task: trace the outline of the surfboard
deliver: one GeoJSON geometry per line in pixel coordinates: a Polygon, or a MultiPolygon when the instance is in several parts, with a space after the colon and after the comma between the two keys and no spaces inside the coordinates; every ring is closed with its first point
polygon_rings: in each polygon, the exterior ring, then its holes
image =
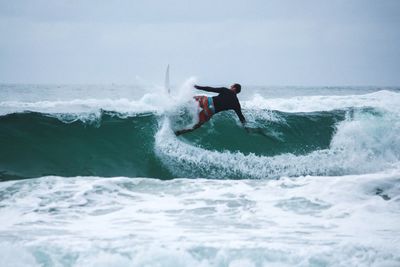
{"type": "MultiPolygon", "coordinates": [[[[167,96],[169,102],[171,100],[171,96],[170,77],[170,67],[168,63],[165,73],[164,89],[166,93],[166,98],[167,96]]],[[[164,118],[164,123],[166,123],[170,126],[167,127],[170,127],[171,123],[171,111],[169,107],[166,111],[165,109],[164,118]]]]}
{"type": "Polygon", "coordinates": [[[170,96],[171,92],[170,91],[170,67],[168,63],[166,70],[165,77],[165,81],[164,85],[165,89],[169,96],[170,96]]]}

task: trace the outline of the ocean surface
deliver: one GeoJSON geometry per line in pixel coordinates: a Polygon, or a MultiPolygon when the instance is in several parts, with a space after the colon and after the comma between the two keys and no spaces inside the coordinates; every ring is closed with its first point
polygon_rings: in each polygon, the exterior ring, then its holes
{"type": "Polygon", "coordinates": [[[0,266],[228,266],[232,267],[297,266],[400,266],[400,87],[294,87],[244,86],[239,97],[250,132],[245,132],[233,111],[219,113],[196,131],[177,137],[172,132],[194,124],[197,108],[192,99],[193,94],[207,94],[192,88],[194,80],[190,79],[181,85],[173,87],[169,96],[162,86],[94,85],[34,85],[0,84],[0,266]]]}

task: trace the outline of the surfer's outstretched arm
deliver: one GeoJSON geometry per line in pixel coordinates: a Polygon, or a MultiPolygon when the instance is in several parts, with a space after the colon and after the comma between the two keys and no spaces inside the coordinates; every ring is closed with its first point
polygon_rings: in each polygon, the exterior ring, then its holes
{"type": "Polygon", "coordinates": [[[193,131],[198,128],[203,124],[201,123],[197,123],[197,124],[192,127],[193,128],[178,130],[179,131],[175,131],[175,135],[178,136],[182,134],[187,133],[193,131]]]}
{"type": "Polygon", "coordinates": [[[194,85],[194,89],[195,87],[196,89],[205,91],[210,92],[220,93],[225,90],[229,90],[228,88],[222,87],[216,87],[202,86],[194,85]]]}

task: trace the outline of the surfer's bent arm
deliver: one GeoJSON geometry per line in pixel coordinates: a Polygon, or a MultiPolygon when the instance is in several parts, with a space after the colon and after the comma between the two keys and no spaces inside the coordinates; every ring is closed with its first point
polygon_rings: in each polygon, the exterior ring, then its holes
{"type": "Polygon", "coordinates": [[[195,87],[196,89],[205,91],[210,92],[220,93],[225,90],[230,90],[225,87],[216,87],[202,86],[194,85],[194,89],[195,87]]]}

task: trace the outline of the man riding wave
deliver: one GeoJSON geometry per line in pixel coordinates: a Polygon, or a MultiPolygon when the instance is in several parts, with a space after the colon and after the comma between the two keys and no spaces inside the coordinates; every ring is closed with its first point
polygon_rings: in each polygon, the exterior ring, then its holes
{"type": "Polygon", "coordinates": [[[199,106],[202,110],[198,113],[199,118],[199,122],[191,128],[176,131],[175,133],[177,136],[185,133],[190,132],[198,128],[206,122],[211,119],[213,115],[219,112],[227,110],[234,110],[239,118],[242,124],[244,125],[246,121],[242,113],[240,103],[237,97],[241,90],[241,85],[236,83],[229,88],[223,87],[216,87],[218,88],[211,87],[194,85],[194,88],[205,91],[210,92],[218,93],[218,95],[213,97],[201,96],[195,96],[194,98],[198,103],[199,106]]]}

